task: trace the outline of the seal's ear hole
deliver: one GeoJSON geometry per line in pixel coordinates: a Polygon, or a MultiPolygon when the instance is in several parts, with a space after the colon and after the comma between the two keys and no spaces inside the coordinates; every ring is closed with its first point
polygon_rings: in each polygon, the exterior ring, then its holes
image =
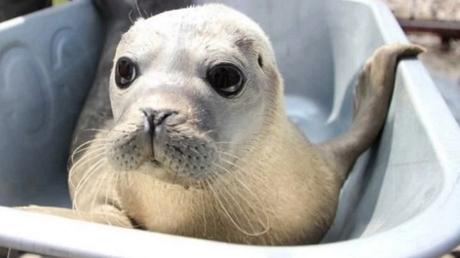
{"type": "Polygon", "coordinates": [[[258,58],[258,63],[261,68],[263,68],[263,60],[261,55],[259,53],[258,58]]]}

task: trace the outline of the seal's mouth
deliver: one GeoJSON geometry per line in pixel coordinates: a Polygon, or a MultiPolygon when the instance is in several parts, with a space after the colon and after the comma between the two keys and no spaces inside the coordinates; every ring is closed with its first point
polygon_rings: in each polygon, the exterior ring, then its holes
{"type": "Polygon", "coordinates": [[[138,170],[142,170],[142,173],[148,173],[161,180],[177,184],[188,185],[209,180],[213,176],[214,166],[217,161],[217,146],[214,139],[206,132],[195,124],[192,119],[186,119],[184,115],[170,110],[156,110],[143,109],[142,112],[137,113],[113,127],[108,136],[110,142],[107,151],[108,159],[114,169],[134,173],[138,170]]]}
{"type": "Polygon", "coordinates": [[[160,161],[159,161],[154,158],[153,157],[150,161],[152,164],[153,165],[157,167],[161,167],[161,165],[160,161]]]}

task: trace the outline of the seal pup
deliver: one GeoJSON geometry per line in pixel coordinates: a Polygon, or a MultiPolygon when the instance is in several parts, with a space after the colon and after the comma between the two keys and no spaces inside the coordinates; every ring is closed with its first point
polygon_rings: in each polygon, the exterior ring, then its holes
{"type": "MultiPolygon", "coordinates": [[[[117,48],[110,77],[110,109],[114,117],[96,125],[94,137],[75,149],[69,176],[69,187],[74,206],[74,210],[48,207],[31,207],[27,209],[67,217],[131,228],[237,243],[264,245],[294,245],[318,243],[334,220],[340,190],[352,166],[361,153],[371,146],[383,126],[393,87],[396,64],[399,58],[416,55],[423,50],[417,46],[406,44],[393,44],[379,48],[364,66],[355,94],[354,115],[352,125],[343,135],[315,146],[287,119],[283,103],[283,81],[278,69],[270,42],[260,27],[246,16],[219,3],[165,12],[146,19],[140,18],[123,36],[117,48]]],[[[76,138],[83,128],[77,128],[76,138]]]]}

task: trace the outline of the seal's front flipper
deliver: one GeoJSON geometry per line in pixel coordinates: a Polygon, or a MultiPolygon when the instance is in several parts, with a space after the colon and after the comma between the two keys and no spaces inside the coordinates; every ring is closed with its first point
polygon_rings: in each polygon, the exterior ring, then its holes
{"type": "Polygon", "coordinates": [[[124,213],[115,207],[107,204],[108,205],[101,205],[96,207],[89,212],[55,207],[36,206],[18,207],[18,209],[29,212],[33,212],[38,213],[56,216],[72,219],[85,221],[116,226],[127,228],[132,228],[136,226],[132,224],[131,219],[127,217],[124,213]]]}
{"type": "Polygon", "coordinates": [[[354,106],[353,121],[351,127],[343,134],[336,138],[319,145],[338,172],[342,173],[344,179],[356,160],[365,150],[369,148],[377,137],[384,124],[394,85],[395,76],[397,63],[399,59],[406,57],[414,57],[425,50],[421,47],[411,44],[396,44],[386,45],[377,49],[365,64],[354,94],[354,106]]]}

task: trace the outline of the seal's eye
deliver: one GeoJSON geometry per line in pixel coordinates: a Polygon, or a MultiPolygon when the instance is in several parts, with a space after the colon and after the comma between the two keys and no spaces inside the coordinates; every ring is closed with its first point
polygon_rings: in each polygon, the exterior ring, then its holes
{"type": "Polygon", "coordinates": [[[121,57],[117,62],[116,66],[115,77],[115,81],[118,87],[122,89],[128,88],[130,84],[136,79],[137,75],[137,67],[135,63],[130,59],[126,57],[121,57]]]}
{"type": "Polygon", "coordinates": [[[226,64],[219,64],[213,67],[207,72],[206,79],[209,83],[216,91],[219,94],[224,97],[229,98],[236,96],[242,90],[244,83],[244,78],[242,73],[239,68],[232,64],[224,63],[226,64]]]}

